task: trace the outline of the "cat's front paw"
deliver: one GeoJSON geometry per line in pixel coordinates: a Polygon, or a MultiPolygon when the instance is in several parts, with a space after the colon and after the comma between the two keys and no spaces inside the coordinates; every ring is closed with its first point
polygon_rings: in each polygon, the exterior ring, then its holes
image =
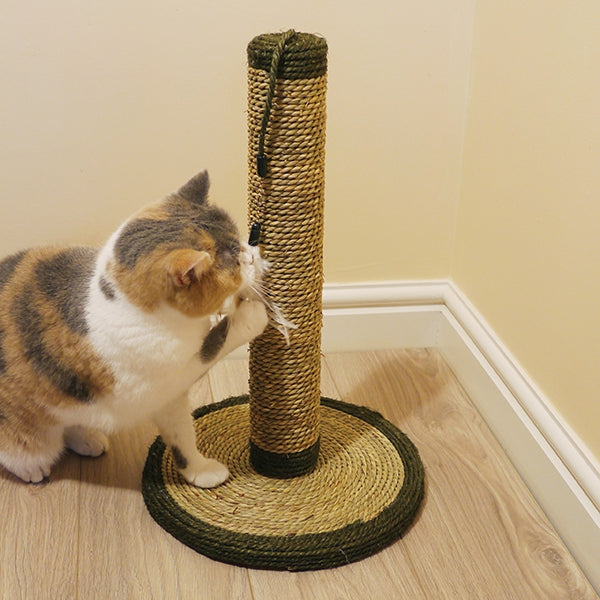
{"type": "Polygon", "coordinates": [[[259,300],[254,300],[250,299],[241,302],[234,316],[235,323],[242,333],[245,340],[250,341],[262,333],[266,327],[269,321],[266,308],[263,302],[259,300]]]}
{"type": "Polygon", "coordinates": [[[203,458],[198,464],[193,467],[188,467],[180,471],[188,482],[200,488],[213,488],[225,482],[229,477],[229,472],[226,466],[216,460],[203,458]]]}
{"type": "Polygon", "coordinates": [[[97,457],[103,454],[109,447],[109,441],[107,436],[103,433],[97,430],[93,430],[78,426],[68,428],[65,432],[65,446],[81,456],[97,457]]]}
{"type": "Polygon", "coordinates": [[[13,474],[15,475],[23,481],[27,483],[39,483],[49,478],[51,470],[51,466],[46,464],[39,464],[35,465],[25,465],[20,467],[16,467],[12,469],[13,474]]]}
{"type": "Polygon", "coordinates": [[[29,483],[39,483],[46,479],[50,476],[51,469],[56,457],[51,455],[30,455],[22,453],[10,455],[0,452],[0,464],[14,475],[23,481],[29,483]]]}

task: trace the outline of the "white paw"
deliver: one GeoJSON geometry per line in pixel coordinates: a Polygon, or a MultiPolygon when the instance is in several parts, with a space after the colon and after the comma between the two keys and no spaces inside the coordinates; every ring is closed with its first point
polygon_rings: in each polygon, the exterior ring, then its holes
{"type": "Polygon", "coordinates": [[[13,473],[23,481],[29,483],[39,483],[50,476],[51,468],[49,465],[33,465],[17,469],[13,469],[13,473]]]}
{"type": "Polygon", "coordinates": [[[15,456],[0,455],[0,464],[17,477],[23,481],[29,483],[39,483],[50,476],[51,468],[54,461],[51,457],[34,457],[23,455],[17,457],[15,456]]]}
{"type": "Polygon", "coordinates": [[[98,457],[109,449],[109,441],[107,436],[103,433],[99,431],[76,426],[69,428],[65,431],[65,446],[81,456],[98,457]]]}
{"type": "Polygon", "coordinates": [[[269,320],[265,306],[261,300],[246,300],[241,302],[234,316],[235,320],[236,326],[243,330],[244,338],[250,341],[262,333],[266,327],[269,320]]]}
{"type": "Polygon", "coordinates": [[[219,462],[213,459],[203,459],[194,467],[188,467],[182,470],[181,473],[189,483],[201,488],[213,488],[225,482],[229,477],[229,472],[226,466],[219,462]]]}

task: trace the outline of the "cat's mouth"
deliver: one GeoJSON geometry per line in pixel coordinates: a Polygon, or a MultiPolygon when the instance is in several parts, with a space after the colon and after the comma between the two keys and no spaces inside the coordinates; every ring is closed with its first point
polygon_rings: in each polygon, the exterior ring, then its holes
{"type": "Polygon", "coordinates": [[[269,270],[269,263],[261,257],[258,247],[245,245],[245,250],[247,250],[250,256],[248,264],[248,276],[241,288],[236,296],[236,307],[241,301],[254,300],[260,301],[266,306],[271,326],[278,330],[285,339],[288,347],[290,343],[290,331],[297,329],[296,325],[288,320],[279,306],[271,297],[268,289],[264,282],[264,274],[269,270]]]}
{"type": "Polygon", "coordinates": [[[253,287],[262,283],[264,275],[268,268],[268,263],[262,259],[259,249],[251,246],[243,242],[242,244],[239,261],[240,261],[242,280],[242,289],[249,287],[253,287]]]}

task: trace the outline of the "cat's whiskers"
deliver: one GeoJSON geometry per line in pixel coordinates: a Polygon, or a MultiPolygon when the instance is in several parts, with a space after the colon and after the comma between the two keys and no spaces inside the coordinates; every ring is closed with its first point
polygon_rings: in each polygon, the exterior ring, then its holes
{"type": "Polygon", "coordinates": [[[274,328],[282,334],[288,346],[290,345],[290,330],[294,330],[298,327],[286,318],[281,309],[269,296],[269,292],[263,281],[259,280],[254,280],[249,282],[248,289],[255,294],[258,299],[265,305],[271,323],[274,328]]]}

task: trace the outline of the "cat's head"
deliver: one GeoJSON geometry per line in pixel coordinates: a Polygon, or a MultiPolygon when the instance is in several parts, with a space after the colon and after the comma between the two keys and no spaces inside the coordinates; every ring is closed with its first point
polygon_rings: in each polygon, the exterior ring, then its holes
{"type": "Polygon", "coordinates": [[[244,243],[234,222],[226,212],[208,202],[209,175],[205,171],[198,174],[176,192],[140,211],[121,227],[114,242],[112,263],[109,268],[117,284],[133,303],[150,312],[165,303],[189,316],[201,316],[217,312],[229,297],[242,292],[261,276],[262,264],[258,251],[244,243]]]}

